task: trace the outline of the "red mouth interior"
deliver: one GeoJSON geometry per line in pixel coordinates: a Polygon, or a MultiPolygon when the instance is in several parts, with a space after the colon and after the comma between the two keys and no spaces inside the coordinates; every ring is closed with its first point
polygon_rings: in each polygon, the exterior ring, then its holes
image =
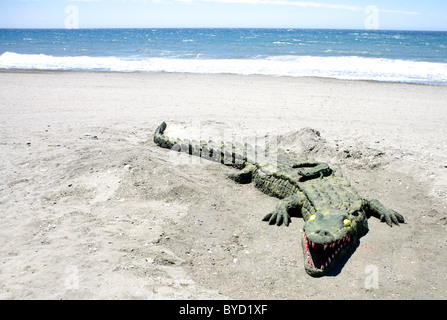
{"type": "Polygon", "coordinates": [[[348,235],[341,239],[331,243],[320,244],[309,240],[305,232],[304,233],[304,247],[305,263],[307,268],[311,270],[318,271],[322,271],[326,270],[332,266],[337,258],[351,246],[352,246],[353,238],[352,236],[348,235]]]}

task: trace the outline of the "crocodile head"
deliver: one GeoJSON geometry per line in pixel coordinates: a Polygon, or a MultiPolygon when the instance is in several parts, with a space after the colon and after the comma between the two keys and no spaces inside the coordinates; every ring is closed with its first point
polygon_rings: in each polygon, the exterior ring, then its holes
{"type": "Polygon", "coordinates": [[[357,210],[353,212],[334,210],[319,210],[316,214],[309,217],[304,226],[302,243],[304,254],[304,263],[306,272],[312,276],[316,277],[325,275],[328,272],[343,258],[350,249],[354,247],[358,236],[367,226],[367,222],[365,214],[361,211],[357,210]]]}

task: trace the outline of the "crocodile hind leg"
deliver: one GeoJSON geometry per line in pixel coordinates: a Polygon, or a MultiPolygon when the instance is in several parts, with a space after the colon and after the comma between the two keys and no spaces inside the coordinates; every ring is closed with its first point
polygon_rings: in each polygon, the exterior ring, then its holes
{"type": "Polygon", "coordinates": [[[279,201],[274,211],[266,215],[263,219],[263,221],[268,221],[270,225],[275,224],[279,226],[283,223],[288,226],[290,222],[290,216],[289,212],[292,210],[301,209],[307,200],[303,193],[297,192],[279,201]]]}
{"type": "Polygon", "coordinates": [[[229,173],[228,177],[238,183],[243,184],[251,183],[254,171],[256,170],[256,166],[252,164],[245,166],[241,171],[234,173],[229,173]]]}
{"type": "Polygon", "coordinates": [[[399,226],[399,223],[404,223],[404,217],[400,214],[393,210],[387,208],[377,200],[364,200],[364,206],[366,210],[369,215],[373,215],[377,217],[382,221],[385,221],[390,227],[393,223],[399,226]]]}

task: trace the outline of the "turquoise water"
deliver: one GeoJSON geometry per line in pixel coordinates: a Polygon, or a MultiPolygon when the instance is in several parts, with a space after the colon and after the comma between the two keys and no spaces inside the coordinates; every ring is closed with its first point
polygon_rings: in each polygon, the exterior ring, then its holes
{"type": "Polygon", "coordinates": [[[334,78],[447,84],[447,32],[347,30],[267,29],[84,29],[74,30],[56,29],[52,30],[44,29],[35,30],[1,29],[0,34],[0,68],[13,68],[74,70],[172,72],[260,74],[282,76],[314,76],[334,78]]]}

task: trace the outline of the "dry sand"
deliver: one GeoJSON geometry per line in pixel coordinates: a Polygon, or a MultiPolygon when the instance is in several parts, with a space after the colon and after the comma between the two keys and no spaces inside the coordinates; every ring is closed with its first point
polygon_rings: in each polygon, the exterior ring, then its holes
{"type": "Polygon", "coordinates": [[[447,188],[447,86],[436,86],[306,78],[224,75],[133,73],[105,73],[2,70],[0,74],[0,210],[0,299],[282,299],[443,299],[447,298],[446,242],[447,188]],[[280,146],[303,153],[341,169],[362,196],[377,199],[405,216],[406,224],[391,228],[374,218],[369,219],[370,230],[341,269],[329,276],[315,279],[304,272],[300,239],[303,220],[295,217],[290,227],[269,226],[260,219],[275,207],[277,200],[262,193],[251,185],[238,185],[225,176],[234,169],[171,152],[153,145],[153,131],[163,120],[168,123],[167,134],[174,137],[216,139],[229,134],[244,136],[276,136],[280,146]],[[305,128],[312,128],[321,132],[319,136],[305,128]]]}

